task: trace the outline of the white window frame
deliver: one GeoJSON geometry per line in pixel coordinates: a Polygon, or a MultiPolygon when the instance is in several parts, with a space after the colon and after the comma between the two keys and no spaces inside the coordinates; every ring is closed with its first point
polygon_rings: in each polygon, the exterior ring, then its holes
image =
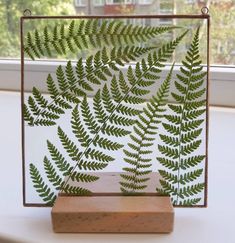
{"type": "Polygon", "coordinates": [[[160,13],[167,14],[172,14],[173,13],[173,9],[167,8],[160,8],[160,13]]]}
{"type": "MultiPolygon", "coordinates": [[[[211,66],[210,71],[210,104],[213,105],[222,106],[235,107],[235,93],[234,95],[235,87],[235,66],[211,66]]],[[[0,60],[0,90],[15,91],[20,92],[20,60],[0,60]]],[[[33,86],[37,86],[42,90],[46,88],[41,87],[37,80],[38,75],[45,76],[45,78],[49,72],[54,72],[56,66],[60,65],[65,65],[65,62],[43,61],[34,61],[25,67],[25,76],[30,77],[30,86],[25,85],[25,90],[31,92],[33,86]]],[[[167,70],[162,72],[163,77],[167,75],[167,70]]],[[[174,72],[176,73],[180,66],[176,67],[174,72]]],[[[124,70],[125,73],[125,67],[124,70]]]]}
{"type": "Polygon", "coordinates": [[[86,6],[86,2],[85,4],[86,0],[84,3],[84,0],[74,0],[74,3],[75,7],[85,7],[86,6]]]}
{"type": "Polygon", "coordinates": [[[138,4],[141,5],[151,5],[152,4],[152,0],[138,0],[138,4]]]}
{"type": "Polygon", "coordinates": [[[123,0],[122,2],[118,3],[114,3],[114,0],[106,0],[106,5],[113,5],[128,4],[133,4],[133,0],[123,0]]]}
{"type": "Polygon", "coordinates": [[[93,0],[93,4],[95,7],[98,6],[104,6],[105,0],[93,0]]]}

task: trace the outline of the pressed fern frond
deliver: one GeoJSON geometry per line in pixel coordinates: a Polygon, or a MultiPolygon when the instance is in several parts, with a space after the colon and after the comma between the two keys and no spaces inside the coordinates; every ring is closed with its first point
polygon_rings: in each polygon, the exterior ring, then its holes
{"type": "Polygon", "coordinates": [[[157,191],[162,194],[167,194],[171,196],[172,200],[175,205],[182,205],[186,206],[198,204],[202,199],[197,195],[204,190],[204,183],[197,183],[203,173],[203,169],[199,168],[200,164],[204,159],[206,155],[195,155],[202,142],[200,138],[202,131],[201,125],[203,124],[204,120],[199,118],[205,113],[205,100],[202,98],[205,92],[204,83],[204,78],[206,74],[202,69],[199,53],[199,28],[195,34],[194,38],[180,69],[180,74],[177,74],[177,79],[175,82],[175,87],[178,93],[172,93],[173,97],[178,104],[169,104],[169,108],[172,113],[164,116],[167,122],[163,123],[163,127],[168,134],[161,134],[160,137],[163,144],[158,145],[158,150],[165,157],[157,157],[159,163],[163,166],[164,170],[158,170],[162,178],[160,179],[161,188],[157,188],[157,191]]]}
{"type": "MultiPolygon", "coordinates": [[[[102,122],[98,119],[101,108],[97,109],[95,108],[95,104],[99,101],[103,107],[103,112],[107,113],[112,111],[110,107],[112,106],[109,91],[105,84],[100,95],[100,89],[95,96],[92,106],[88,103],[86,95],[80,104],[80,109],[78,109],[78,105],[76,105],[72,112],[71,123],[71,129],[79,144],[79,147],[66,133],[61,127],[58,127],[57,133],[61,144],[65,152],[71,161],[67,162],[65,158],[56,146],[54,146],[49,140],[47,143],[48,148],[52,162],[46,157],[44,159],[44,169],[48,180],[52,185],[55,191],[62,190],[62,188],[65,193],[81,195],[87,195],[91,193],[89,190],[83,187],[75,187],[68,184],[68,180],[85,183],[95,182],[99,177],[84,173],[77,172],[74,165],[71,164],[78,163],[76,167],[80,170],[90,171],[103,170],[114,158],[98,148],[116,151],[124,146],[121,143],[115,142],[108,138],[104,138],[94,135],[101,128],[102,122]],[[65,183],[64,179],[67,175],[69,178],[65,183]],[[92,143],[95,148],[89,148],[92,143]]],[[[124,136],[130,132],[128,130],[114,125],[110,125],[103,129],[103,132],[111,136],[124,136]]],[[[112,117],[112,123],[118,125],[120,122],[120,117],[112,117]]],[[[40,176],[40,182],[45,189],[49,188],[40,176]]],[[[130,126],[130,124],[126,122],[125,126],[130,126]]],[[[35,181],[33,181],[35,187],[37,187],[35,181]]],[[[123,121],[121,125],[125,125],[123,121]]],[[[41,193],[39,196],[43,196],[41,193]]]]}
{"type": "Polygon", "coordinates": [[[69,60],[64,70],[60,65],[56,71],[56,81],[49,74],[47,80],[47,88],[50,95],[50,99],[44,97],[44,96],[35,86],[32,91],[32,95],[28,99],[28,105],[24,104],[24,118],[30,126],[52,126],[56,124],[56,120],[60,118],[62,114],[64,114],[66,109],[71,109],[72,107],[80,102],[80,97],[92,93],[94,85],[100,85],[109,78],[112,74],[109,70],[119,71],[118,65],[124,66],[124,62],[135,61],[141,56],[154,49],[153,47],[132,47],[118,48],[114,47],[108,55],[106,48],[96,52],[94,56],[92,55],[87,58],[84,65],[81,57],[77,63],[76,62],[75,70],[73,70],[72,64],[69,60]]]}
{"type": "Polygon", "coordinates": [[[55,53],[63,56],[69,52],[76,54],[80,50],[91,48],[100,48],[106,46],[117,46],[132,45],[145,42],[155,37],[160,34],[170,31],[176,27],[164,27],[136,26],[129,24],[124,24],[123,22],[115,20],[111,21],[103,21],[100,25],[98,19],[89,19],[87,20],[71,21],[69,25],[62,24],[60,25],[56,25],[51,31],[46,26],[41,34],[38,30],[27,33],[27,38],[24,47],[24,51],[31,59],[40,58],[44,56],[51,56],[55,53]]]}
{"type": "MultiPolygon", "coordinates": [[[[160,48],[158,52],[154,51],[148,54],[147,59],[149,62],[147,65],[145,59],[137,63],[134,71],[130,65],[128,70],[127,81],[121,71],[119,73],[119,83],[117,82],[117,78],[112,78],[111,93],[105,84],[101,92],[99,89],[93,100],[93,106],[97,120],[100,124],[100,125],[92,140],[86,143],[86,148],[80,158],[80,161],[90,149],[91,145],[97,144],[97,136],[100,136],[99,132],[109,136],[120,137],[128,135],[130,132],[128,129],[119,127],[120,120],[117,118],[128,110],[128,103],[135,104],[145,102],[144,95],[149,93],[150,91],[149,87],[151,87],[153,83],[153,75],[155,80],[160,77],[158,76],[165,64],[166,59],[170,57],[175,48],[186,34],[189,31],[187,31],[173,41],[168,43],[160,48]],[[111,97],[115,97],[117,92],[119,99],[112,100],[111,97]],[[118,88],[116,90],[112,87],[118,88]]],[[[140,112],[135,107],[128,111],[133,113],[129,113],[130,116],[135,116],[140,112]]],[[[79,167],[79,160],[74,168],[79,167]]],[[[121,125],[127,125],[126,122],[121,125]]]]}
{"type": "Polygon", "coordinates": [[[131,165],[128,167],[124,167],[123,171],[128,173],[126,174],[121,174],[122,180],[120,183],[121,187],[121,191],[127,194],[133,194],[140,192],[147,187],[146,183],[149,179],[148,175],[151,171],[150,168],[152,164],[151,159],[152,150],[150,150],[156,135],[160,123],[166,109],[166,105],[169,93],[170,83],[171,77],[172,75],[173,65],[166,79],[160,87],[156,95],[147,103],[147,107],[143,109],[143,113],[139,115],[138,119],[135,126],[134,125],[134,130],[130,137],[131,141],[128,145],[129,149],[128,150],[124,149],[125,156],[124,161],[131,165]]]}
{"type": "MultiPolygon", "coordinates": [[[[52,185],[54,190],[52,191],[51,187],[49,187],[43,179],[35,165],[30,164],[30,173],[33,184],[40,197],[45,201],[48,206],[53,206],[55,200],[57,196],[55,192],[59,190],[63,187],[64,183],[64,176],[69,175],[73,168],[65,159],[55,146],[48,141],[48,149],[50,153],[52,159],[54,163],[53,163],[45,156],[43,161],[44,167],[45,172],[48,180],[52,185]],[[56,168],[54,165],[55,162],[56,168]]],[[[71,180],[79,182],[95,182],[98,178],[97,176],[76,172],[71,173],[71,180]]],[[[85,188],[72,186],[68,185],[64,189],[65,193],[70,193],[82,195],[89,195],[91,192],[85,188]]]]}
{"type": "Polygon", "coordinates": [[[56,196],[54,192],[47,186],[43,180],[43,179],[40,174],[38,169],[32,164],[30,164],[30,172],[31,178],[35,188],[39,195],[48,206],[52,206],[53,205],[56,198],[56,196]]]}

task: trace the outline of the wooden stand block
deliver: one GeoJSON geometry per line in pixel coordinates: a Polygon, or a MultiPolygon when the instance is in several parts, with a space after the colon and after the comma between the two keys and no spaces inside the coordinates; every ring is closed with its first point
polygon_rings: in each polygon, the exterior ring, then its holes
{"type": "Polygon", "coordinates": [[[120,173],[99,173],[100,179],[95,183],[92,182],[89,189],[93,192],[93,196],[85,196],[59,195],[52,209],[52,222],[54,232],[63,233],[147,233],[168,233],[173,231],[174,217],[174,210],[169,197],[157,196],[155,189],[159,179],[159,175],[156,173],[152,173],[146,194],[135,196],[123,196],[120,190],[119,180],[120,178],[120,173]]]}
{"type": "Polygon", "coordinates": [[[174,211],[169,197],[143,196],[93,196],[87,197],[59,196],[56,201],[52,211],[52,223],[54,232],[69,233],[101,232],[112,233],[168,233],[173,231],[174,211]]]}

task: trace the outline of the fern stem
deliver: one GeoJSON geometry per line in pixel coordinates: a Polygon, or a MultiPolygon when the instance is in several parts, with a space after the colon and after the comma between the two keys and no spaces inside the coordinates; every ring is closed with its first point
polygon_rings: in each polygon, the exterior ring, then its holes
{"type": "MultiPolygon", "coordinates": [[[[122,102],[123,101],[127,98],[129,94],[136,86],[141,80],[149,71],[152,67],[157,66],[157,65],[163,57],[163,56],[167,54],[161,53],[152,64],[148,66],[148,67],[137,80],[135,83],[133,83],[132,87],[128,89],[128,90],[124,96],[119,102],[110,114],[104,121],[103,124],[98,130],[96,134],[92,140],[89,143],[86,148],[83,152],[79,158],[81,160],[88,150],[91,144],[94,142],[98,135],[101,130],[105,127],[106,123],[117,109],[119,108],[122,102]]],[[[187,34],[188,30],[187,30],[180,36],[173,41],[169,47],[169,44],[163,46],[162,49],[166,51],[164,52],[167,52],[173,48],[177,46],[181,39],[187,34]],[[167,48],[167,50],[164,49],[167,48]]],[[[63,192],[63,188],[64,188],[65,188],[67,184],[70,179],[71,175],[75,170],[79,164],[79,162],[77,162],[73,170],[69,176],[68,177],[62,189],[61,189],[63,192]]]]}
{"type": "Polygon", "coordinates": [[[188,77],[188,81],[187,88],[184,99],[183,104],[183,106],[180,121],[179,140],[179,148],[178,146],[179,152],[178,166],[177,179],[177,190],[176,205],[178,205],[179,196],[180,186],[180,180],[181,166],[181,148],[182,134],[182,130],[183,120],[185,109],[185,105],[188,98],[188,95],[190,88],[192,73],[192,68],[194,60],[195,55],[194,53],[190,63],[190,75],[188,77]]]}

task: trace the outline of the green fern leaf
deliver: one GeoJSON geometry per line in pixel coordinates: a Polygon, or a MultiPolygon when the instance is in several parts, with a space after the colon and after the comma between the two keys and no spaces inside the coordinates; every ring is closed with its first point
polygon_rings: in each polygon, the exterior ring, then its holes
{"type": "Polygon", "coordinates": [[[188,172],[182,175],[181,173],[179,180],[179,181],[182,185],[186,185],[186,184],[195,180],[201,176],[203,172],[203,169],[199,169],[197,170],[193,170],[195,171],[188,172]]]}
{"type": "Polygon", "coordinates": [[[24,46],[24,51],[31,59],[40,58],[46,55],[51,56],[55,54],[66,54],[69,52],[77,54],[78,51],[92,47],[93,48],[98,48],[106,46],[117,46],[132,45],[145,42],[159,35],[170,31],[177,27],[149,27],[135,26],[128,24],[126,25],[122,22],[116,20],[110,21],[104,21],[100,26],[97,19],[84,19],[75,22],[74,20],[67,25],[63,24],[54,26],[50,31],[46,26],[41,34],[37,29],[32,32],[28,32],[26,42],[24,46]]]}
{"type": "Polygon", "coordinates": [[[173,184],[176,184],[178,181],[177,175],[175,175],[171,173],[167,172],[163,170],[159,170],[159,173],[162,178],[167,181],[173,184]]]}
{"type": "Polygon", "coordinates": [[[56,165],[60,172],[62,172],[63,176],[67,176],[72,172],[73,168],[65,159],[64,157],[58,149],[49,141],[47,141],[47,144],[48,150],[52,159],[56,165]]]}
{"type": "Polygon", "coordinates": [[[28,99],[28,101],[29,107],[32,113],[37,116],[41,111],[41,110],[37,105],[35,99],[30,96],[28,99]]]}
{"type": "Polygon", "coordinates": [[[177,195],[178,193],[177,187],[173,185],[171,184],[173,183],[171,183],[166,180],[163,180],[161,179],[159,180],[162,188],[156,188],[156,190],[159,194],[164,195],[171,195],[171,197],[177,195]]]}
{"type": "Polygon", "coordinates": [[[138,120],[134,128],[134,134],[131,134],[130,138],[132,139],[132,143],[128,143],[128,146],[133,152],[123,149],[126,156],[124,159],[131,167],[124,167],[123,170],[129,173],[127,174],[121,174],[122,181],[120,183],[121,187],[121,191],[125,193],[136,193],[142,190],[148,186],[145,184],[149,179],[148,174],[152,171],[148,169],[151,165],[150,160],[152,159],[148,159],[147,162],[140,157],[143,155],[149,155],[153,152],[149,149],[154,143],[148,141],[153,141],[152,135],[156,134],[154,131],[158,128],[155,124],[159,124],[165,110],[166,105],[169,92],[171,77],[172,75],[173,65],[166,79],[161,86],[158,91],[156,95],[149,102],[146,108],[143,109],[143,113],[139,115],[138,120]]]}
{"type": "Polygon", "coordinates": [[[38,169],[32,164],[30,164],[30,174],[33,184],[34,188],[35,188],[39,195],[48,206],[53,206],[54,202],[56,198],[56,196],[54,192],[46,185],[41,176],[38,169]]]}
{"type": "Polygon", "coordinates": [[[81,111],[83,118],[85,124],[90,132],[90,133],[95,134],[99,129],[100,128],[98,123],[96,122],[95,118],[91,112],[88,104],[86,96],[85,96],[82,102],[81,103],[81,111]]]}
{"type": "Polygon", "coordinates": [[[54,126],[56,123],[53,121],[46,119],[36,119],[38,120],[34,121],[34,124],[37,126],[54,126]]]}
{"type": "Polygon", "coordinates": [[[110,122],[113,124],[125,126],[129,126],[133,125],[136,121],[135,119],[123,117],[119,115],[113,114],[110,118],[110,122]]]}
{"type": "Polygon", "coordinates": [[[161,135],[159,135],[161,139],[165,144],[170,145],[176,147],[179,145],[179,140],[176,136],[176,139],[175,137],[171,137],[166,135],[159,134],[161,135]]]}
{"type": "Polygon", "coordinates": [[[99,178],[98,176],[86,174],[77,172],[73,172],[71,175],[71,180],[74,181],[86,183],[93,182],[97,181],[99,178]]]}
{"type": "Polygon", "coordinates": [[[161,165],[173,171],[177,171],[179,166],[177,161],[161,157],[157,157],[157,159],[161,165]]]}
{"type": "Polygon", "coordinates": [[[23,111],[24,121],[26,121],[27,122],[29,126],[33,126],[34,120],[34,119],[27,106],[24,104],[23,107],[23,111]]]}
{"type": "Polygon", "coordinates": [[[88,161],[80,160],[78,165],[77,165],[80,170],[90,170],[94,171],[101,170],[107,167],[108,164],[107,163],[103,163],[92,161],[88,161]]]}
{"type": "Polygon", "coordinates": [[[181,152],[181,154],[186,156],[187,155],[194,152],[194,151],[198,149],[201,143],[201,140],[196,140],[192,142],[187,144],[188,145],[181,146],[180,154],[181,152]]]}
{"type": "Polygon", "coordinates": [[[82,123],[82,122],[79,115],[78,107],[77,106],[73,109],[72,113],[72,117],[71,120],[72,130],[74,134],[78,140],[80,142],[81,146],[85,147],[88,146],[92,139],[89,134],[86,130],[86,129],[82,123]]]}
{"type": "MultiPolygon", "coordinates": [[[[67,162],[63,156],[59,151],[51,142],[47,141],[48,149],[50,153],[51,157],[56,165],[59,171],[62,172],[63,176],[67,176],[71,174],[71,179],[72,181],[83,182],[93,182],[97,180],[98,180],[99,177],[92,175],[81,173],[74,171],[74,168],[67,162]]],[[[51,183],[52,181],[53,183],[53,179],[57,178],[60,176],[55,176],[55,169],[47,171],[45,167],[45,170],[48,176],[47,176],[51,183]],[[51,181],[50,179],[51,177],[51,181]]],[[[58,190],[62,188],[64,182],[61,183],[62,179],[60,179],[59,188],[55,188],[58,190]]],[[[50,165],[51,168],[54,168],[52,167],[54,166],[50,165]]],[[[54,186],[56,186],[55,183],[54,186]]]]}
{"type": "Polygon", "coordinates": [[[105,125],[107,126],[103,126],[101,130],[102,133],[105,134],[110,135],[108,136],[122,137],[127,135],[131,132],[127,130],[123,128],[122,128],[112,125],[113,126],[109,125],[105,125]]]}
{"type": "Polygon", "coordinates": [[[187,170],[185,169],[189,168],[199,165],[205,158],[205,156],[203,155],[199,155],[195,156],[189,157],[185,159],[181,159],[180,167],[184,170],[187,170]]]}
{"type": "Polygon", "coordinates": [[[73,195],[86,196],[91,195],[91,191],[87,189],[80,187],[70,186],[72,185],[67,184],[64,188],[63,186],[63,191],[69,195],[73,195]]]}
{"type": "Polygon", "coordinates": [[[99,146],[100,148],[107,149],[113,151],[118,150],[123,147],[123,145],[119,143],[115,142],[112,141],[106,138],[101,137],[98,135],[97,135],[94,141],[93,140],[93,144],[96,146],[99,146]]]}
{"type": "Polygon", "coordinates": [[[116,109],[117,112],[123,115],[130,116],[135,116],[141,113],[142,111],[139,109],[133,108],[129,106],[127,106],[123,104],[119,103],[119,105],[116,109]]]}
{"type": "Polygon", "coordinates": [[[63,178],[60,177],[60,175],[58,175],[55,169],[51,163],[45,155],[44,159],[43,164],[44,162],[44,168],[47,175],[48,180],[50,181],[55,188],[56,190],[60,190],[63,185],[64,181],[63,183],[63,178]]]}
{"type": "Polygon", "coordinates": [[[203,192],[201,191],[205,189],[204,188],[205,184],[203,183],[198,183],[198,184],[186,186],[182,188],[180,188],[179,192],[179,196],[184,199],[185,197],[189,197],[197,194],[201,192],[203,192]]]}
{"type": "Polygon", "coordinates": [[[58,136],[64,148],[68,154],[71,158],[72,160],[77,161],[78,161],[81,155],[81,153],[75,144],[68,136],[59,126],[58,128],[58,132],[57,130],[58,136]]]}
{"type": "Polygon", "coordinates": [[[177,159],[179,155],[178,149],[172,148],[168,146],[160,145],[158,145],[158,150],[164,155],[173,159],[177,159]]]}
{"type": "Polygon", "coordinates": [[[182,131],[185,132],[194,130],[198,128],[199,128],[199,127],[204,121],[204,119],[199,119],[201,120],[186,121],[182,124],[182,131]]]}
{"type": "Polygon", "coordinates": [[[90,157],[90,159],[99,161],[104,162],[109,162],[114,160],[114,158],[100,151],[98,151],[95,149],[89,149],[91,148],[87,149],[85,153],[84,153],[86,158],[89,159],[90,157]]]}
{"type": "Polygon", "coordinates": [[[202,131],[202,129],[198,129],[196,130],[190,131],[183,134],[182,133],[181,140],[182,144],[186,144],[191,142],[195,140],[195,139],[199,137],[202,131]]]}
{"type": "Polygon", "coordinates": [[[171,111],[171,114],[164,115],[167,122],[163,123],[163,128],[170,134],[160,134],[160,137],[163,144],[158,146],[158,150],[164,157],[157,157],[157,159],[163,167],[165,169],[160,169],[159,172],[162,178],[160,181],[161,187],[157,188],[157,191],[162,194],[166,194],[171,196],[174,205],[179,205],[188,206],[195,205],[201,201],[201,198],[195,196],[204,190],[204,183],[191,184],[199,180],[203,173],[203,168],[198,168],[205,158],[205,155],[194,155],[199,148],[202,142],[200,138],[202,131],[201,125],[203,124],[204,120],[201,116],[205,113],[205,100],[202,98],[205,93],[204,82],[204,78],[206,74],[203,70],[201,63],[199,52],[199,28],[195,34],[193,40],[185,58],[182,62],[182,66],[175,82],[175,87],[177,92],[172,93],[172,97],[180,104],[169,104],[168,106],[171,111]],[[192,167],[198,167],[195,169],[192,167]]]}
{"type": "Polygon", "coordinates": [[[178,205],[183,206],[189,206],[187,207],[191,206],[196,205],[201,201],[201,198],[190,198],[192,199],[180,200],[179,199],[178,205]]]}

